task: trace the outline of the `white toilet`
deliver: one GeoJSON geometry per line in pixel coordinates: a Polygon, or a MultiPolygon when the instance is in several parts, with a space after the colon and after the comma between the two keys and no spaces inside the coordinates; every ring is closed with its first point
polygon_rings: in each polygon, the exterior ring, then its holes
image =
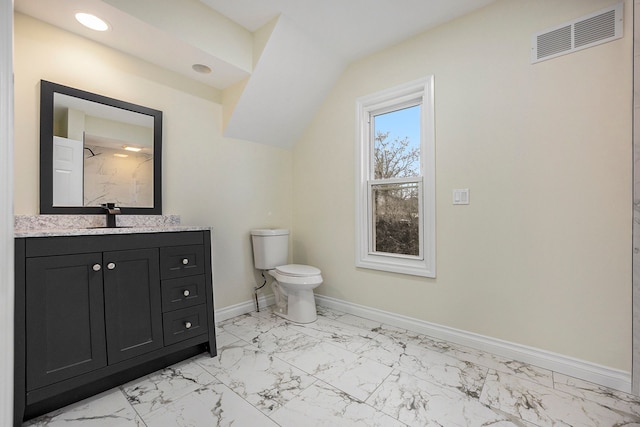
{"type": "Polygon", "coordinates": [[[266,270],[275,280],[271,283],[277,305],[274,312],[284,318],[296,323],[307,323],[314,322],[317,318],[315,301],[313,290],[323,282],[321,271],[315,267],[297,264],[287,264],[288,256],[288,241],[289,231],[285,229],[251,229],[255,269],[266,270]]]}

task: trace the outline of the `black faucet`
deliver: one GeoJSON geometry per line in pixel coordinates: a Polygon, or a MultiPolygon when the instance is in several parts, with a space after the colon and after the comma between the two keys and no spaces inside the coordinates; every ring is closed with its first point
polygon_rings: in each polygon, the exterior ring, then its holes
{"type": "Polygon", "coordinates": [[[120,208],[115,206],[115,203],[106,203],[101,205],[106,211],[106,228],[116,228],[116,215],[120,214],[121,212],[120,208]]]}

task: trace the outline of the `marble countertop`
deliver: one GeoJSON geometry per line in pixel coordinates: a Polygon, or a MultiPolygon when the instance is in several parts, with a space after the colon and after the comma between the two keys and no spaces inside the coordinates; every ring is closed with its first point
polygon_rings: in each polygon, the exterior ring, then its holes
{"type": "Polygon", "coordinates": [[[211,227],[174,225],[175,226],[139,226],[111,228],[99,227],[80,228],[42,229],[30,229],[22,230],[16,229],[14,233],[14,238],[23,238],[65,236],[103,235],[110,234],[125,234],[148,233],[173,232],[194,231],[210,230],[211,227]]]}
{"type": "Polygon", "coordinates": [[[211,227],[181,225],[179,215],[118,215],[116,228],[105,228],[106,220],[104,215],[15,215],[14,238],[67,236],[150,233],[196,231],[211,230],[211,227]]]}

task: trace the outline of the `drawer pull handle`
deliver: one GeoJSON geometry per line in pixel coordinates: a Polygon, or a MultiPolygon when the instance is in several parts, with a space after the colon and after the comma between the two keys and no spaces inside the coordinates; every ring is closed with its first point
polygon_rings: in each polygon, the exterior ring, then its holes
{"type": "Polygon", "coordinates": [[[97,272],[101,270],[101,265],[96,263],[92,267],[93,271],[96,271],[97,272]]]}
{"type": "Polygon", "coordinates": [[[185,257],[182,261],[183,266],[184,265],[187,265],[189,262],[190,261],[186,258],[185,257]]]}
{"type": "Polygon", "coordinates": [[[186,297],[188,297],[190,294],[189,290],[184,290],[183,295],[186,297]]]}
{"type": "Polygon", "coordinates": [[[115,263],[111,262],[107,264],[107,268],[110,270],[111,270],[115,269],[116,265],[115,263]]]}
{"type": "Polygon", "coordinates": [[[189,321],[185,322],[185,324],[184,324],[186,329],[190,329],[192,326],[191,322],[187,322],[189,321]]]}

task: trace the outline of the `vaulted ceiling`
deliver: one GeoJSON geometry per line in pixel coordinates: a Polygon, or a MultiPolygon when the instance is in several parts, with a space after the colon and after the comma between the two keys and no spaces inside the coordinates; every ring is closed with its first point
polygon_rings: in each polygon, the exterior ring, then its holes
{"type": "Polygon", "coordinates": [[[290,149],[299,138],[326,94],[344,69],[350,62],[398,43],[419,33],[485,6],[496,0],[173,0],[15,0],[15,10],[132,55],[220,90],[224,108],[224,135],[290,149]],[[76,12],[92,13],[104,19],[111,28],[105,32],[96,32],[81,26],[73,17],[76,12]],[[195,64],[202,64],[211,68],[211,73],[198,73],[191,67],[195,64]]]}

